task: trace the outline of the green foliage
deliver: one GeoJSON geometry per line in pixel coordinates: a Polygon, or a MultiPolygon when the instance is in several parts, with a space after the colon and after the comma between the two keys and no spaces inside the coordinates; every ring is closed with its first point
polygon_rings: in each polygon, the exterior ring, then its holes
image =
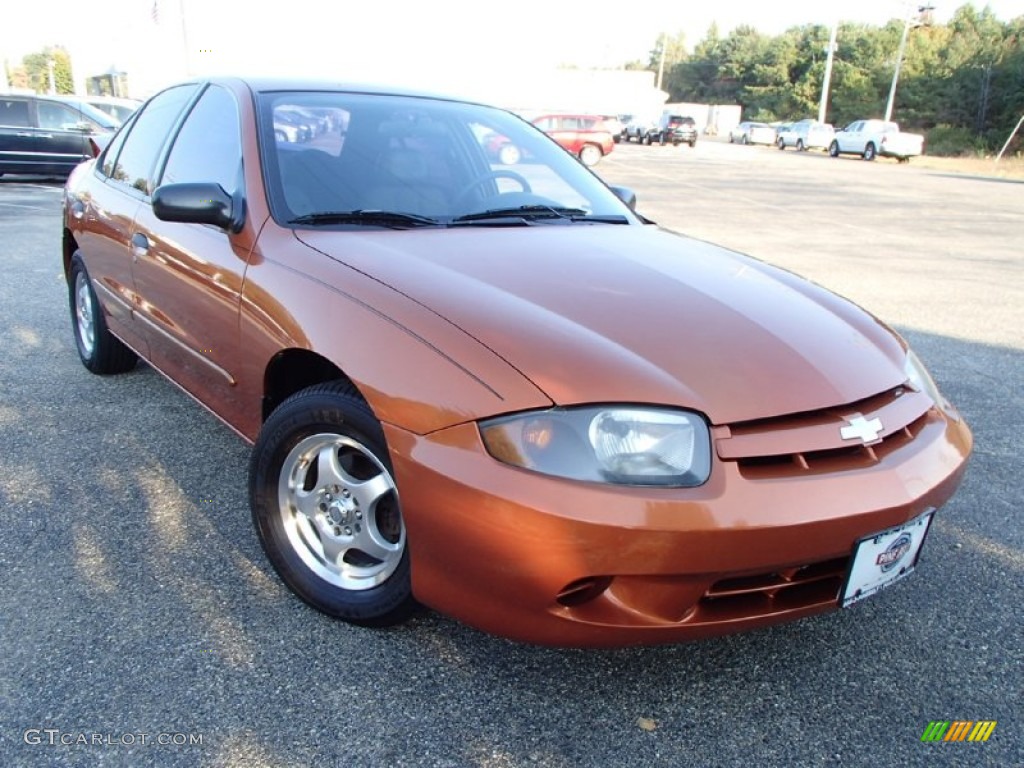
{"type": "MultiPolygon", "coordinates": [[[[1024,112],[1024,17],[1001,23],[987,6],[981,11],[964,4],[946,25],[927,24],[910,28],[892,115],[908,130],[927,132],[929,153],[965,147],[970,151],[997,148],[1024,112]]],[[[682,36],[670,39],[663,86],[672,101],[741,104],[744,118],[791,120],[817,115],[830,29],[819,25],[798,26],[772,38],[748,26],[738,27],[723,38],[714,24],[688,57],[681,52],[682,36]]],[[[827,120],[839,126],[859,118],[883,116],[905,21],[895,18],[883,26],[843,23],[838,31],[827,120]]],[[[657,69],[660,47],[655,44],[649,68],[657,69]]]]}
{"type": "Polygon", "coordinates": [[[984,153],[987,149],[986,142],[967,128],[957,127],[944,124],[936,126],[927,132],[926,137],[927,153],[931,155],[946,156],[970,156],[984,153]]]}
{"type": "Polygon", "coordinates": [[[65,49],[58,47],[49,47],[40,52],[27,55],[23,58],[22,64],[29,86],[39,93],[47,93],[50,89],[50,63],[53,63],[53,78],[56,94],[74,94],[74,86],[70,57],[65,49]]]}

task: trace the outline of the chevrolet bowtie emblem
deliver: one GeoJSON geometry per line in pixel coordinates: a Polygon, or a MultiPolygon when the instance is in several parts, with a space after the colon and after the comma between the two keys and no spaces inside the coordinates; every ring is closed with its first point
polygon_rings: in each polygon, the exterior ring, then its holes
{"type": "Polygon", "coordinates": [[[858,439],[867,444],[878,440],[883,427],[880,419],[876,418],[869,420],[859,415],[850,419],[847,426],[843,426],[840,430],[842,440],[849,440],[858,439]]]}

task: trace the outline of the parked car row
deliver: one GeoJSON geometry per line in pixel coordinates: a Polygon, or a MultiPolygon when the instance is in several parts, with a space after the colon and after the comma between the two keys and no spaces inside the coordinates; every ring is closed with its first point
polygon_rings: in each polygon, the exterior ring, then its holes
{"type": "Polygon", "coordinates": [[[663,113],[658,121],[650,122],[639,119],[634,119],[626,125],[624,139],[626,141],[634,140],[639,144],[650,145],[656,143],[662,145],[670,143],[674,146],[685,143],[694,148],[697,141],[698,133],[696,122],[692,117],[670,113],[663,113]]]}
{"type": "Polygon", "coordinates": [[[902,132],[897,123],[875,119],[858,120],[837,131],[832,125],[807,118],[793,123],[781,123],[774,125],[749,121],[739,123],[729,134],[729,143],[776,145],[780,151],[792,147],[799,151],[814,149],[826,150],[833,158],[843,154],[855,154],[870,162],[879,156],[896,158],[901,163],[923,153],[924,136],[902,132]]]}

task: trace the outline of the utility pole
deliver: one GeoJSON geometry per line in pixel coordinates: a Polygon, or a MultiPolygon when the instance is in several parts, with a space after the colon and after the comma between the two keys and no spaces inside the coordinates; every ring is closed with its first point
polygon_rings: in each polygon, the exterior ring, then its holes
{"type": "Polygon", "coordinates": [[[822,91],[817,118],[819,123],[824,123],[826,117],[834,55],[837,47],[836,42],[837,38],[838,18],[832,25],[829,43],[826,49],[827,54],[825,70],[823,81],[822,91]]]}
{"type": "Polygon", "coordinates": [[[661,35],[661,50],[660,59],[657,82],[657,87],[660,91],[662,87],[666,53],[666,41],[664,31],[661,35]]]}
{"type": "Polygon", "coordinates": [[[933,5],[919,5],[916,14],[909,8],[899,47],[884,119],[887,122],[891,120],[897,84],[910,28],[922,25],[922,16],[935,8],[933,5]]]}

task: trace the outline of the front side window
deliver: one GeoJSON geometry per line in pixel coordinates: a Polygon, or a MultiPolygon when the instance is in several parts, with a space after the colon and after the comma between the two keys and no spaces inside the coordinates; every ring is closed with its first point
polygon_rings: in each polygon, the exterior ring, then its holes
{"type": "Polygon", "coordinates": [[[146,104],[135,119],[114,162],[111,178],[124,183],[148,196],[152,193],[154,168],[170,131],[178,119],[182,110],[193,95],[197,87],[194,83],[171,88],[159,94],[146,104]]]}
{"type": "Polygon", "coordinates": [[[220,86],[212,85],[206,89],[189,114],[175,140],[162,175],[161,183],[206,182],[217,182],[227,192],[233,192],[237,183],[242,154],[238,108],[231,94],[220,86]]]}

